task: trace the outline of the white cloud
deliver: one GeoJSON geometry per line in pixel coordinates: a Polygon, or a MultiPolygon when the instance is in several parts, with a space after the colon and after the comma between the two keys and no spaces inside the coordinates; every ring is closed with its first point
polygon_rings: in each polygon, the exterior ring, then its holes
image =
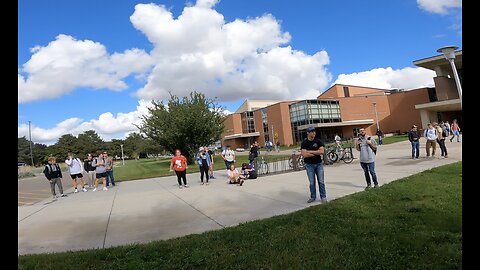
{"type": "Polygon", "coordinates": [[[30,50],[33,54],[29,61],[25,63],[19,71],[18,78],[18,102],[23,103],[43,99],[55,98],[70,92],[79,87],[86,87],[98,89],[103,88],[120,91],[128,87],[122,80],[132,73],[143,73],[152,63],[152,58],[142,50],[131,49],[121,53],[108,54],[104,45],[89,40],[79,41],[70,36],[61,34],[57,36],[55,41],[50,42],[46,47],[36,46],[30,50]]]}
{"type": "MultiPolygon", "coordinates": [[[[109,141],[112,139],[124,139],[130,132],[138,132],[138,129],[133,125],[135,124],[139,125],[141,122],[140,116],[144,115],[148,115],[148,107],[151,106],[151,101],[139,100],[136,110],[128,113],[118,113],[116,116],[109,112],[104,113],[99,116],[98,119],[92,119],[88,121],[82,121],[82,119],[76,118],[67,119],[57,124],[54,128],[46,129],[38,127],[33,123],[31,125],[32,140],[36,143],[43,143],[48,145],[53,144],[64,134],[71,134],[75,136],[88,130],[95,130],[97,134],[105,140],[109,141]]],[[[18,137],[26,136],[28,139],[28,124],[23,124],[18,127],[18,137]]]]}
{"type": "Polygon", "coordinates": [[[460,0],[417,0],[418,7],[429,12],[443,15],[447,14],[450,9],[455,8],[461,8],[462,6],[462,1],[460,0]]]}
{"type": "Polygon", "coordinates": [[[422,68],[414,68],[408,67],[395,70],[390,67],[385,68],[378,68],[363,72],[348,74],[340,74],[337,79],[333,84],[343,84],[368,87],[387,89],[392,89],[396,88],[405,90],[426,87],[433,87],[434,85],[433,77],[436,76],[434,71],[422,68]]]}
{"type": "Polygon", "coordinates": [[[281,30],[280,23],[270,14],[244,20],[239,19],[226,23],[223,16],[211,8],[219,1],[211,0],[198,1],[194,6],[186,6],[179,17],[174,19],[172,13],[163,6],[154,4],[137,4],[130,19],[135,28],[143,32],[155,47],[150,54],[155,60],[155,65],[148,77],[146,85],[137,91],[137,96],[144,99],[167,99],[170,91],[178,96],[185,96],[193,90],[203,92],[208,96],[217,97],[222,101],[231,101],[240,98],[289,99],[308,97],[315,97],[331,82],[331,76],[325,67],[330,62],[326,50],[310,55],[287,46],[291,38],[290,34],[281,30]]]}

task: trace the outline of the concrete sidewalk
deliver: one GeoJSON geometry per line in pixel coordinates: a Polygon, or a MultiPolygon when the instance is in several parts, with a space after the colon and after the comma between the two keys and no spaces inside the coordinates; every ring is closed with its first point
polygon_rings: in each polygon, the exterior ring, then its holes
{"type": "MultiPolygon", "coordinates": [[[[306,204],[309,194],[308,181],[305,171],[301,171],[261,177],[256,180],[247,180],[242,187],[227,184],[226,172],[217,171],[210,185],[202,187],[199,183],[199,172],[187,175],[190,188],[178,189],[176,177],[166,177],[124,182],[120,182],[108,191],[103,191],[71,194],[67,197],[55,200],[47,199],[32,205],[18,207],[18,254],[46,253],[106,247],[166,239],[233,226],[245,222],[293,212],[319,203],[306,204]]],[[[380,146],[377,154],[376,169],[380,185],[432,168],[462,160],[462,143],[446,142],[449,155],[449,159],[425,158],[425,140],[421,140],[421,158],[415,161],[410,158],[410,145],[409,141],[380,146]]],[[[338,163],[325,167],[325,177],[328,201],[357,192],[363,191],[366,184],[357,158],[350,164],[338,163]]],[[[437,157],[441,154],[437,145],[437,157]]],[[[354,155],[358,158],[358,151],[354,150],[354,155]]]]}

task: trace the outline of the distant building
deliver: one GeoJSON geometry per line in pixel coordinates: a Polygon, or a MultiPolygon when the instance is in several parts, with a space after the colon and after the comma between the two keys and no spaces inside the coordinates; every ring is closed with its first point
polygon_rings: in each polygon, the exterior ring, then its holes
{"type": "MultiPolygon", "coordinates": [[[[408,90],[396,89],[383,89],[350,85],[336,84],[332,86],[315,99],[287,101],[265,100],[246,100],[235,113],[228,115],[225,122],[225,130],[222,136],[222,145],[231,145],[233,149],[239,147],[248,148],[255,140],[263,147],[266,141],[271,140],[274,144],[278,141],[283,145],[299,144],[306,136],[306,129],[310,126],[316,127],[318,137],[325,141],[333,141],[335,134],[339,134],[344,139],[349,139],[357,136],[359,128],[366,128],[368,134],[375,134],[379,126],[384,134],[389,133],[408,132],[413,124],[426,128],[428,122],[450,121],[456,118],[461,126],[461,108],[457,90],[450,65],[443,55],[414,61],[415,65],[437,71],[437,75],[434,79],[435,87],[428,87],[408,90]]],[[[462,73],[462,55],[460,50],[456,55],[455,63],[460,77],[462,73]]]]}
{"type": "MultiPolygon", "coordinates": [[[[437,122],[449,120],[450,124],[453,119],[457,119],[458,123],[462,128],[462,114],[461,103],[459,98],[458,91],[453,73],[452,67],[443,55],[439,55],[414,61],[412,62],[417,66],[432,70],[436,72],[436,76],[434,79],[435,88],[429,92],[429,102],[419,103],[414,107],[420,111],[422,126],[424,129],[429,122],[437,122]]],[[[455,60],[454,60],[460,80],[460,83],[463,87],[462,80],[462,50],[455,52],[455,60]]]]}

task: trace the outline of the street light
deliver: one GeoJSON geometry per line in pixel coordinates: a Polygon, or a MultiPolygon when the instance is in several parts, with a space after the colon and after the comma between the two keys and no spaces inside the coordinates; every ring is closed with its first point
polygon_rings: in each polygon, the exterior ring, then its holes
{"type": "Polygon", "coordinates": [[[443,53],[445,57],[450,63],[453,71],[456,84],[461,104],[461,109],[462,107],[462,89],[459,78],[457,70],[454,62],[455,56],[455,50],[459,48],[456,46],[446,46],[437,50],[437,52],[443,53]]]}
{"type": "Polygon", "coordinates": [[[372,102],[372,105],[373,103],[376,119],[377,128],[378,130],[380,129],[379,124],[377,110],[377,104],[376,102],[372,102]]]}
{"type": "Polygon", "coordinates": [[[122,160],[122,164],[125,165],[124,160],[123,148],[123,144],[121,144],[121,150],[122,160]]]}

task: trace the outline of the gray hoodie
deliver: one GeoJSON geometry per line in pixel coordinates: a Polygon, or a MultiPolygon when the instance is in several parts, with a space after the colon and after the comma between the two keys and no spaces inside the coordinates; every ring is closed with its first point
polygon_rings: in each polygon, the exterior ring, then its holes
{"type": "MultiPolygon", "coordinates": [[[[375,162],[375,154],[372,149],[367,143],[367,138],[371,136],[365,136],[364,138],[360,137],[356,140],[360,141],[360,145],[356,145],[356,149],[360,151],[360,159],[359,157],[360,162],[367,163],[375,162]]],[[[375,140],[372,136],[371,139],[371,143],[375,146],[377,145],[375,140]]]]}
{"type": "Polygon", "coordinates": [[[93,159],[92,166],[96,167],[95,168],[96,173],[102,173],[106,172],[105,161],[105,160],[102,156],[102,158],[97,157],[93,159]]]}

